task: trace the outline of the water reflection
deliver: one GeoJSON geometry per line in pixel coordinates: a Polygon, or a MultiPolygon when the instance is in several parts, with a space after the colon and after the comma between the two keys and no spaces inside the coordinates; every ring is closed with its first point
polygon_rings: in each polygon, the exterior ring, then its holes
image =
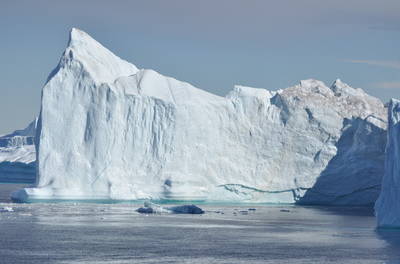
{"type": "Polygon", "coordinates": [[[400,262],[400,230],[375,230],[375,219],[369,208],[309,207],[298,206],[236,205],[217,205],[205,204],[200,206],[207,212],[203,215],[142,215],[134,212],[141,204],[67,203],[6,204],[14,208],[15,212],[0,214],[0,255],[5,263],[54,263],[55,258],[58,262],[74,263],[91,262],[96,263],[109,262],[122,263],[127,260],[131,263],[159,263],[167,259],[171,262],[180,263],[189,260],[193,263],[356,263],[383,263],[392,264],[400,262]],[[251,213],[241,214],[240,212],[252,208],[251,213]]]}

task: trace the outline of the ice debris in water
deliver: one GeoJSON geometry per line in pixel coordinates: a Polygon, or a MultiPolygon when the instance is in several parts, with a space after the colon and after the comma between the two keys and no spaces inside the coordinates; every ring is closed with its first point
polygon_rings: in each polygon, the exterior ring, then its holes
{"type": "Polygon", "coordinates": [[[1,209],[0,207],[0,212],[14,212],[14,209],[11,207],[2,207],[1,209]]]}
{"type": "Polygon", "coordinates": [[[202,214],[205,212],[201,208],[197,206],[192,204],[193,205],[186,205],[171,207],[167,209],[171,210],[173,213],[182,214],[202,214]]]}
{"type": "Polygon", "coordinates": [[[147,214],[151,214],[155,213],[156,214],[165,213],[186,214],[202,214],[205,212],[201,208],[195,205],[184,205],[169,207],[163,207],[159,205],[146,201],[143,207],[137,209],[136,211],[140,213],[147,214]]]}
{"type": "Polygon", "coordinates": [[[150,202],[149,201],[145,201],[143,207],[137,209],[136,211],[140,213],[146,214],[161,213],[171,213],[169,212],[171,211],[167,210],[161,206],[150,202]]]}

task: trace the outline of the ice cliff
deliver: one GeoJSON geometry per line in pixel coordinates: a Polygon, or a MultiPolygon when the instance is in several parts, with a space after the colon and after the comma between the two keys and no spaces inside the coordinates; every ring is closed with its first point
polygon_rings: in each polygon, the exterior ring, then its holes
{"type": "Polygon", "coordinates": [[[382,190],[378,199],[375,205],[375,210],[379,227],[400,227],[400,101],[398,100],[392,99],[389,105],[388,114],[388,130],[386,151],[385,172],[382,183],[382,190]]]}
{"type": "Polygon", "coordinates": [[[36,158],[34,142],[36,124],[36,120],[28,125],[24,130],[17,130],[10,134],[2,136],[0,136],[0,182],[27,183],[33,183],[35,180],[35,162],[36,158]]]}
{"type": "Polygon", "coordinates": [[[51,73],[42,93],[41,111],[37,131],[37,187],[19,190],[13,196],[16,200],[45,199],[154,199],[303,203],[308,204],[372,204],[378,196],[384,163],[384,148],[386,140],[386,110],[379,100],[338,80],[330,88],[318,80],[306,80],[293,87],[276,91],[237,86],[225,97],[210,94],[191,85],[146,69],[140,69],[116,56],[84,32],[73,28],[70,34],[70,41],[56,69],[51,73]]]}

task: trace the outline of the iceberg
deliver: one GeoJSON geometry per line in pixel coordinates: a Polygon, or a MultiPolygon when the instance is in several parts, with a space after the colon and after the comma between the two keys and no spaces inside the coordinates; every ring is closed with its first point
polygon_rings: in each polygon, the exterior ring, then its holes
{"type": "Polygon", "coordinates": [[[50,75],[42,91],[41,109],[37,127],[37,178],[35,187],[22,189],[13,194],[13,199],[21,201],[40,199],[102,199],[125,200],[149,199],[160,200],[197,200],[217,201],[360,205],[373,204],[379,193],[384,164],[384,147],[386,143],[386,110],[381,101],[367,94],[361,89],[351,87],[338,79],[329,88],[321,81],[310,79],[292,87],[275,91],[238,85],[225,96],[218,96],[149,69],[140,69],[118,57],[84,32],[75,28],[70,31],[69,43],[57,66],[50,75]]]}
{"type": "Polygon", "coordinates": [[[36,155],[34,141],[37,120],[35,118],[25,129],[17,130],[10,134],[0,136],[0,182],[13,183],[34,183],[36,178],[35,165],[36,155]]]}
{"type": "Polygon", "coordinates": [[[400,177],[400,100],[392,99],[389,104],[388,111],[388,130],[386,152],[385,169],[385,173],[383,178],[381,192],[375,206],[375,212],[379,228],[380,227],[400,227],[400,181],[399,183],[400,177]]]}

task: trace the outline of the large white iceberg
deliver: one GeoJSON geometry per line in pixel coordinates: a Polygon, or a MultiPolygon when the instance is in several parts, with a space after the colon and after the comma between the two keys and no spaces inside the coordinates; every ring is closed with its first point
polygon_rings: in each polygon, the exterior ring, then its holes
{"type": "Polygon", "coordinates": [[[12,133],[6,135],[0,136],[0,182],[25,183],[34,183],[36,174],[35,171],[35,162],[36,158],[34,142],[36,123],[37,120],[33,120],[26,128],[21,130],[17,130],[12,133]]]}
{"type": "Polygon", "coordinates": [[[400,101],[398,100],[392,99],[389,105],[388,114],[388,131],[386,152],[385,173],[383,179],[381,192],[375,206],[375,210],[379,227],[400,227],[400,101]]]}
{"type": "Polygon", "coordinates": [[[302,203],[313,204],[372,204],[378,196],[383,168],[386,121],[385,108],[379,100],[338,80],[330,88],[318,80],[306,80],[293,87],[276,91],[237,86],[225,97],[214,95],[172,78],[164,76],[152,70],[138,68],[116,56],[84,32],[72,28],[69,43],[57,67],[51,74],[42,92],[41,112],[38,123],[37,158],[37,186],[15,192],[13,198],[19,200],[44,199],[155,199],[302,203]]]}

